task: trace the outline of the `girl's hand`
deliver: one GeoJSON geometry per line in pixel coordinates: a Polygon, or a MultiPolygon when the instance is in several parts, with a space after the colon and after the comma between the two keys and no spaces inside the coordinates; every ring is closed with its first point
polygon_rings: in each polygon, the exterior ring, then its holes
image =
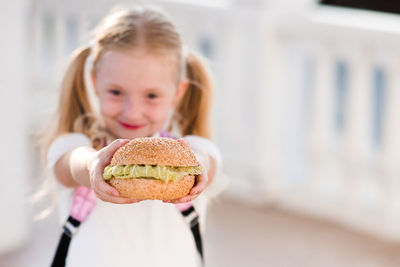
{"type": "Polygon", "coordinates": [[[204,191],[208,184],[208,177],[207,172],[204,172],[204,173],[198,176],[197,177],[195,185],[190,191],[189,194],[181,198],[168,201],[165,200],[164,202],[176,204],[188,202],[192,201],[196,198],[204,191]]]}
{"type": "Polygon", "coordinates": [[[141,200],[138,200],[122,197],[119,196],[119,192],[105,181],[103,177],[104,168],[109,164],[114,154],[118,148],[124,145],[130,141],[126,139],[117,139],[107,146],[93,154],[93,156],[88,159],[87,164],[87,168],[88,168],[91,187],[94,191],[97,197],[102,200],[108,202],[119,204],[126,204],[139,202],[141,200]]]}
{"type": "MultiPolygon", "coordinates": [[[[189,194],[181,198],[167,201],[168,200],[162,201],[164,202],[176,204],[182,203],[189,202],[193,200],[199,196],[205,189],[207,186],[209,181],[207,171],[203,167],[204,172],[200,175],[198,175],[196,179],[195,186],[190,190],[189,194]]],[[[178,141],[185,145],[189,147],[189,144],[184,141],[183,139],[179,139],[178,141]]]]}

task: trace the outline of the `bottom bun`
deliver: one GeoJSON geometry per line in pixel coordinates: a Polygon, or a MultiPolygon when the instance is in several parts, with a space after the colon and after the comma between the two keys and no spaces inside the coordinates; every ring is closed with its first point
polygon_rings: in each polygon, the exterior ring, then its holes
{"type": "Polygon", "coordinates": [[[151,199],[154,200],[171,200],[180,198],[188,194],[193,186],[195,181],[194,176],[186,176],[175,182],[165,182],[160,180],[152,179],[130,178],[119,179],[117,178],[112,178],[107,182],[119,191],[121,196],[139,200],[151,199]]]}

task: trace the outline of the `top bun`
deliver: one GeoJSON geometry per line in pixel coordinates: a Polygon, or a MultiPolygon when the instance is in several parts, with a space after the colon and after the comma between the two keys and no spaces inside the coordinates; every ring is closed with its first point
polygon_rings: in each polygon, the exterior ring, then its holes
{"type": "Polygon", "coordinates": [[[171,138],[159,137],[143,137],[141,138],[135,138],[125,145],[119,148],[114,155],[111,161],[111,165],[123,165],[136,164],[155,165],[166,166],[185,167],[198,166],[199,164],[196,159],[190,148],[178,141],[171,138]]]}

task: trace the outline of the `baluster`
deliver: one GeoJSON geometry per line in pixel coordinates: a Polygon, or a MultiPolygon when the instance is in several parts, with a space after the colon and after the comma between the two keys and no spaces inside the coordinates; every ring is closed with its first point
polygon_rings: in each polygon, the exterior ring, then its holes
{"type": "Polygon", "coordinates": [[[385,228],[390,234],[400,240],[400,169],[399,165],[400,153],[400,72],[400,62],[398,53],[391,54],[391,59],[386,66],[387,84],[386,91],[383,127],[382,154],[380,165],[381,168],[379,173],[380,177],[378,177],[381,181],[383,190],[382,195],[382,209],[385,213],[385,228]]]}
{"type": "MultiPolygon", "coordinates": [[[[255,137],[258,142],[256,153],[255,162],[261,171],[263,180],[259,184],[259,190],[264,192],[266,200],[278,197],[282,194],[285,186],[283,172],[283,133],[285,97],[289,97],[283,85],[285,70],[283,65],[284,57],[284,43],[272,25],[272,21],[265,23],[261,32],[265,32],[261,41],[263,49],[260,52],[260,85],[259,100],[254,104],[258,107],[257,118],[258,124],[254,130],[255,137]]],[[[290,80],[290,77],[285,78],[290,80]]]]}
{"type": "Polygon", "coordinates": [[[360,213],[365,205],[364,199],[366,191],[370,189],[369,184],[372,178],[371,174],[370,149],[372,143],[372,81],[371,54],[359,47],[352,50],[349,65],[349,88],[348,97],[346,105],[346,125],[344,131],[343,164],[346,181],[346,191],[344,199],[348,219],[354,221],[360,213]]]}
{"type": "MultiPolygon", "coordinates": [[[[244,179],[247,169],[244,165],[248,160],[248,155],[242,154],[243,138],[243,131],[251,131],[254,129],[243,129],[242,124],[244,113],[242,102],[242,95],[245,90],[242,73],[243,63],[243,45],[244,40],[243,35],[243,28],[239,23],[232,27],[228,27],[223,37],[230,45],[224,46],[221,50],[221,57],[226,61],[226,67],[221,69],[222,79],[221,87],[224,91],[216,91],[216,97],[221,104],[216,107],[220,113],[225,114],[225,118],[217,127],[222,130],[219,134],[222,147],[225,147],[229,154],[224,159],[227,167],[231,173],[231,187],[238,197],[245,197],[251,185],[251,179],[244,179]]],[[[186,39],[189,44],[194,45],[195,37],[194,33],[186,39]]]]}
{"type": "Polygon", "coordinates": [[[242,94],[244,87],[242,71],[243,61],[243,45],[244,47],[243,33],[244,29],[238,23],[237,26],[230,29],[228,40],[231,45],[227,48],[227,52],[228,64],[227,62],[229,79],[227,81],[227,87],[229,90],[226,95],[226,103],[229,108],[230,118],[226,123],[229,130],[230,138],[233,144],[239,144],[241,139],[243,141],[243,130],[241,126],[241,123],[243,119],[243,104],[242,94]]]}
{"type": "Polygon", "coordinates": [[[311,97],[311,122],[307,140],[308,144],[310,174],[311,176],[308,185],[309,194],[314,197],[318,197],[317,202],[331,194],[330,190],[332,190],[331,186],[334,178],[330,172],[332,160],[332,150],[334,130],[334,113],[333,103],[335,90],[334,85],[335,63],[335,59],[332,53],[333,48],[323,42],[315,47],[314,80],[311,97]]]}

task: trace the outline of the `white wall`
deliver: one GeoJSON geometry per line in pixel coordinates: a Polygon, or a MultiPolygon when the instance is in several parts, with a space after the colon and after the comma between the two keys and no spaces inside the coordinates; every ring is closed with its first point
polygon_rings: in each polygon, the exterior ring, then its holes
{"type": "Polygon", "coordinates": [[[8,252],[24,244],[28,237],[30,219],[29,210],[26,205],[27,184],[31,174],[30,169],[28,138],[27,116],[28,110],[27,64],[26,43],[26,5],[27,1],[22,0],[8,1],[2,0],[0,11],[0,34],[1,38],[0,45],[0,97],[1,101],[0,110],[0,140],[2,141],[0,159],[1,176],[0,181],[0,252],[8,252]]]}

